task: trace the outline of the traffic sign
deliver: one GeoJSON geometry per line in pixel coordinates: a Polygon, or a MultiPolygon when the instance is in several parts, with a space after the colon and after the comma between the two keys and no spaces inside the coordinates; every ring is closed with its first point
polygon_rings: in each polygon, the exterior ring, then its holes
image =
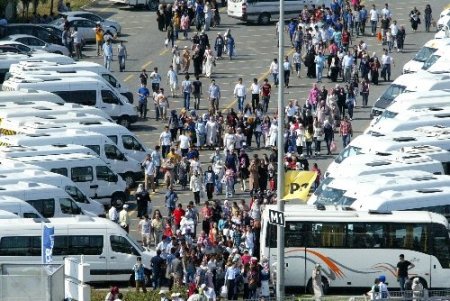
{"type": "Polygon", "coordinates": [[[284,227],[285,227],[285,223],[284,212],[269,209],[269,223],[272,224],[278,225],[284,227]]]}

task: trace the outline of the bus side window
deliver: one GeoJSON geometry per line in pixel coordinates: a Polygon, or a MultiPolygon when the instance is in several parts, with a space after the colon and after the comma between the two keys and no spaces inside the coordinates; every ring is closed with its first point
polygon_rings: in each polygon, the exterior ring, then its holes
{"type": "Polygon", "coordinates": [[[442,165],[444,170],[444,174],[446,175],[450,175],[450,162],[442,162],[442,165]]]}

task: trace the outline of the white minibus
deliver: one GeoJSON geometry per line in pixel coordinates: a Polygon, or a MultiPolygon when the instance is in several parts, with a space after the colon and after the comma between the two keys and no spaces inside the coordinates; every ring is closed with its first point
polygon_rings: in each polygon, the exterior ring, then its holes
{"type": "Polygon", "coordinates": [[[99,109],[92,107],[75,104],[64,103],[63,105],[59,105],[55,103],[51,102],[43,101],[30,101],[28,102],[6,102],[0,103],[0,121],[5,119],[9,119],[19,117],[37,116],[41,117],[44,116],[53,115],[66,114],[70,112],[77,113],[86,113],[98,116],[105,119],[111,120],[111,117],[106,113],[99,109]]]}
{"type": "Polygon", "coordinates": [[[27,89],[23,89],[19,91],[0,91],[0,103],[5,102],[27,102],[31,101],[35,102],[40,101],[48,101],[62,105],[66,102],[60,97],[55,94],[48,92],[40,90],[27,89]]]}
{"type": "MultiPolygon", "coordinates": [[[[145,265],[145,273],[146,286],[150,285],[150,272],[149,263],[155,252],[146,250],[141,246],[117,224],[107,219],[84,216],[77,216],[70,218],[57,218],[49,219],[45,226],[54,227],[54,243],[52,255],[53,263],[63,264],[65,257],[74,257],[79,259],[82,254],[84,262],[90,264],[90,276],[91,282],[110,282],[115,283],[129,281],[134,286],[134,273],[132,269],[139,255],[145,265]]],[[[42,222],[31,219],[11,219],[0,222],[0,264],[9,263],[31,263],[40,264],[42,260],[41,248],[42,222]]]]}
{"type": "MultiPolygon", "coordinates": [[[[227,13],[229,17],[248,22],[255,22],[259,24],[266,25],[275,20],[279,19],[279,1],[255,0],[229,0],[228,2],[227,13]]],[[[332,0],[295,0],[291,1],[285,1],[284,14],[285,19],[298,18],[300,11],[307,5],[309,9],[314,5],[317,7],[324,5],[329,8],[332,0]]]]}
{"type": "Polygon", "coordinates": [[[377,133],[384,134],[388,134],[397,132],[410,131],[420,127],[427,126],[446,127],[450,127],[450,103],[447,107],[439,106],[433,106],[426,108],[421,108],[408,110],[406,109],[399,112],[390,111],[385,114],[385,110],[364,132],[364,134],[377,133]]]}
{"type": "Polygon", "coordinates": [[[136,181],[142,178],[143,174],[142,170],[141,163],[127,156],[118,148],[114,142],[104,135],[97,133],[75,129],[66,129],[68,130],[56,131],[47,130],[47,133],[35,134],[9,135],[0,136],[0,146],[9,146],[13,145],[20,146],[39,146],[63,144],[72,144],[81,145],[90,148],[116,172],[126,181],[129,186],[133,186],[136,181]]]}
{"type": "Polygon", "coordinates": [[[0,159],[0,174],[2,174],[14,172],[20,172],[26,170],[32,169],[36,169],[45,170],[45,169],[37,167],[27,164],[11,160],[2,159],[1,161],[0,159]]]}
{"type": "MultiPolygon", "coordinates": [[[[340,211],[328,207],[324,210],[302,210],[302,205],[287,205],[284,212],[286,226],[284,244],[285,276],[283,280],[286,287],[305,288],[313,294],[311,272],[317,263],[322,266],[322,283],[325,293],[331,288],[351,289],[356,288],[366,288],[368,283],[373,283],[373,280],[381,275],[385,276],[390,289],[399,289],[399,284],[396,275],[396,265],[399,254],[404,254],[406,259],[414,260],[415,266],[408,272],[418,278],[427,289],[445,289],[450,287],[450,245],[447,221],[444,216],[435,213],[411,211],[407,212],[397,211],[383,213],[373,212],[340,211]]],[[[276,206],[267,206],[262,215],[261,226],[260,257],[269,259],[270,267],[277,262],[277,226],[269,223],[269,209],[276,210],[276,206]]]]}
{"type": "Polygon", "coordinates": [[[342,162],[345,162],[347,158],[361,154],[391,153],[406,147],[411,147],[434,146],[446,150],[450,150],[450,135],[447,131],[447,128],[435,127],[425,127],[425,129],[417,128],[411,131],[397,132],[386,134],[374,133],[361,135],[352,140],[336,157],[331,163],[328,168],[330,170],[337,170],[342,162]]]}
{"type": "Polygon", "coordinates": [[[423,47],[416,53],[414,57],[403,66],[403,74],[410,73],[418,72],[422,67],[427,59],[429,58],[440,49],[440,48],[450,44],[450,39],[433,39],[425,43],[423,47]]]}
{"type": "Polygon", "coordinates": [[[5,81],[2,86],[2,89],[8,91],[14,91],[25,88],[38,89],[54,93],[59,96],[68,103],[73,103],[101,108],[104,111],[120,124],[127,127],[138,120],[138,116],[136,107],[129,103],[126,97],[119,93],[107,83],[94,78],[61,78],[43,79],[32,77],[23,78],[13,77],[5,81]]]}
{"type": "Polygon", "coordinates": [[[369,196],[378,194],[388,190],[405,191],[416,189],[440,187],[450,187],[450,176],[446,175],[436,175],[428,173],[419,176],[415,170],[402,171],[357,177],[358,178],[335,178],[328,184],[322,187],[321,192],[308,200],[308,204],[320,203],[326,205],[335,205],[350,206],[355,199],[365,199],[369,196]]]}
{"type": "Polygon", "coordinates": [[[12,213],[17,217],[26,218],[34,218],[38,219],[40,218],[44,218],[35,208],[26,202],[20,199],[14,197],[6,196],[0,196],[0,210],[3,210],[12,213]]]}
{"type": "Polygon", "coordinates": [[[45,61],[43,62],[30,62],[25,61],[15,64],[11,65],[10,70],[10,74],[18,74],[21,72],[48,71],[72,72],[75,71],[88,71],[96,73],[109,83],[109,84],[117,89],[123,95],[128,99],[130,103],[133,103],[133,94],[126,86],[122,85],[118,79],[108,70],[102,65],[93,62],[83,61],[78,61],[71,63],[58,63],[45,61]]]}
{"type": "Polygon", "coordinates": [[[49,61],[64,63],[70,63],[75,61],[71,58],[63,55],[52,53],[48,53],[44,52],[42,53],[24,54],[2,53],[0,55],[0,83],[3,83],[6,73],[9,71],[11,64],[17,63],[21,61],[38,61],[42,60],[49,61]]]}
{"type": "Polygon", "coordinates": [[[426,71],[420,71],[420,72],[402,75],[396,78],[376,101],[371,111],[371,117],[379,116],[394,100],[399,95],[406,92],[428,91],[437,90],[450,89],[450,74],[433,74],[426,71]]]}
{"type": "Polygon", "coordinates": [[[14,184],[23,181],[28,181],[56,186],[66,191],[67,194],[71,196],[81,209],[92,213],[98,216],[105,217],[105,207],[99,202],[90,198],[79,189],[77,185],[67,177],[62,175],[45,170],[40,170],[32,169],[30,170],[26,170],[22,172],[12,173],[0,174],[0,186],[6,184],[14,184]]]}
{"type": "Polygon", "coordinates": [[[34,207],[44,218],[56,217],[65,217],[82,214],[91,214],[86,211],[84,212],[70,196],[63,190],[55,186],[41,183],[21,181],[15,184],[2,184],[0,187],[0,196],[12,196],[23,200],[34,207]]]}
{"type": "MultiPolygon", "coordinates": [[[[450,174],[450,161],[442,162],[436,159],[433,159],[428,156],[419,154],[403,154],[398,152],[396,153],[385,156],[369,153],[351,157],[341,163],[337,169],[332,169],[328,168],[324,174],[325,177],[337,178],[342,177],[356,177],[364,175],[405,170],[420,170],[436,174],[450,174]]],[[[450,159],[449,155],[447,159],[450,159]]]]}
{"type": "Polygon", "coordinates": [[[441,214],[450,220],[450,189],[448,185],[443,186],[417,187],[412,187],[411,189],[405,190],[390,189],[373,195],[355,198],[348,197],[352,203],[350,206],[353,210],[364,211],[372,210],[381,212],[394,210],[401,211],[427,211],[441,214]]]}
{"type": "Polygon", "coordinates": [[[1,132],[14,132],[20,134],[36,134],[47,133],[51,131],[56,131],[70,129],[76,129],[98,133],[106,136],[111,139],[126,156],[134,159],[141,163],[144,160],[146,155],[152,152],[140,139],[129,130],[123,126],[105,121],[96,121],[78,122],[75,120],[64,122],[64,116],[57,116],[58,123],[49,122],[44,124],[38,123],[27,122],[20,124],[17,123],[13,120],[6,125],[6,122],[2,122],[1,127],[1,132]]]}
{"type": "Polygon", "coordinates": [[[83,154],[73,153],[75,154],[66,154],[29,157],[24,157],[12,159],[4,159],[1,161],[15,161],[45,169],[51,172],[65,176],[72,180],[82,192],[91,198],[96,200],[104,205],[109,205],[119,206],[127,201],[127,193],[126,195],[127,186],[124,180],[108,167],[106,163],[96,156],[83,154]]]}

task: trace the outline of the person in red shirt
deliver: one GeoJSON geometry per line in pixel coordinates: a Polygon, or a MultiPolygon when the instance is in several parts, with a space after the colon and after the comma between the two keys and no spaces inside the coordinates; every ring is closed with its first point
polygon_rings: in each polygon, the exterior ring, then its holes
{"type": "Polygon", "coordinates": [[[319,186],[321,179],[321,171],[318,166],[317,163],[314,163],[312,168],[311,171],[313,171],[317,174],[314,184],[314,190],[319,186]]]}
{"type": "Polygon", "coordinates": [[[264,113],[267,113],[271,94],[271,86],[269,83],[267,78],[265,78],[264,81],[263,85],[261,87],[261,98],[263,102],[263,109],[264,113]]]}
{"type": "Polygon", "coordinates": [[[174,210],[172,214],[174,222],[175,229],[180,229],[180,225],[182,217],[185,215],[185,210],[183,210],[182,205],[180,202],[175,210],[174,210]]]}

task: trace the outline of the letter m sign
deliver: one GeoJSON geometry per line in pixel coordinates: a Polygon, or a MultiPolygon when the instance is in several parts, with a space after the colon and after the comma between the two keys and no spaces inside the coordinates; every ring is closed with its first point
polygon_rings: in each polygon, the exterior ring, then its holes
{"type": "Polygon", "coordinates": [[[284,213],[282,212],[270,209],[269,210],[269,223],[272,224],[278,225],[284,227],[285,227],[285,222],[284,213]]]}

